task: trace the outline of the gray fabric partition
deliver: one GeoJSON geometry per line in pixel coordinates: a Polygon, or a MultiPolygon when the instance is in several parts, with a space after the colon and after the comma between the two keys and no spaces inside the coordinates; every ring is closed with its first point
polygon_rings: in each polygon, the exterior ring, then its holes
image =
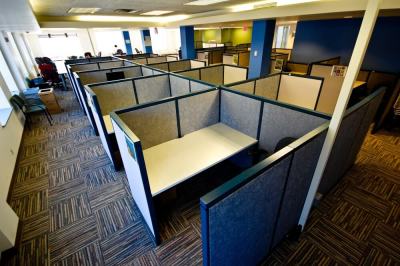
{"type": "Polygon", "coordinates": [[[241,187],[213,206],[209,210],[209,239],[210,265],[257,265],[270,248],[273,235],[273,225],[275,221],[284,187],[284,183],[290,163],[291,157],[288,156],[280,162],[241,187]]]}
{"type": "Polygon", "coordinates": [[[291,137],[298,138],[327,121],[326,119],[304,113],[299,111],[286,108],[276,105],[265,103],[263,113],[260,134],[259,147],[265,150],[272,152],[279,140],[285,137],[291,137]]]}
{"type": "Polygon", "coordinates": [[[164,62],[166,63],[150,64],[152,65],[148,65],[153,68],[162,70],[167,71],[169,71],[168,67],[168,63],[164,62]]]}
{"type": "Polygon", "coordinates": [[[107,81],[106,74],[112,72],[108,69],[106,70],[102,70],[87,72],[79,72],[77,73],[83,85],[94,83],[107,81]]]}
{"type": "Polygon", "coordinates": [[[191,80],[190,82],[191,92],[195,92],[207,89],[208,88],[210,88],[210,85],[208,85],[194,81],[191,80]]]}
{"type": "Polygon", "coordinates": [[[190,60],[184,60],[182,61],[173,61],[169,62],[169,71],[172,72],[176,71],[189,70],[191,67],[190,60]]]}
{"type": "Polygon", "coordinates": [[[124,61],[120,60],[119,61],[115,61],[101,62],[97,63],[99,64],[99,68],[102,69],[118,67],[124,66],[124,61]]]}
{"type": "Polygon", "coordinates": [[[70,65],[72,73],[73,72],[83,71],[92,70],[98,70],[99,68],[98,64],[96,63],[90,63],[86,64],[70,65]]]}
{"type": "Polygon", "coordinates": [[[179,111],[181,132],[182,136],[190,133],[199,129],[210,126],[218,122],[219,116],[219,96],[218,91],[211,91],[211,92],[199,94],[194,96],[184,98],[178,100],[179,111]]]}
{"type": "Polygon", "coordinates": [[[341,125],[334,145],[322,179],[318,189],[318,192],[325,195],[331,190],[334,185],[338,182],[354,161],[361,146],[364,138],[367,132],[384,93],[382,92],[368,103],[354,110],[350,109],[351,112],[344,118],[341,125]]]}
{"type": "Polygon", "coordinates": [[[194,79],[200,80],[200,70],[196,69],[195,70],[191,70],[182,72],[183,73],[178,73],[178,74],[194,79]]]}
{"type": "Polygon", "coordinates": [[[136,136],[140,139],[143,149],[147,149],[154,146],[170,140],[178,138],[177,120],[175,102],[172,101],[155,105],[142,109],[139,109],[129,112],[121,114],[120,117],[132,132],[135,132],[136,136]]]}
{"type": "Polygon", "coordinates": [[[366,113],[369,105],[365,105],[365,106],[361,108],[349,115],[344,118],[341,125],[335,141],[335,144],[332,149],[331,155],[328,162],[322,179],[318,190],[320,193],[325,194],[335,185],[342,176],[347,169],[345,169],[346,165],[347,157],[353,142],[355,139],[362,120],[366,113]]]}
{"type": "Polygon", "coordinates": [[[256,81],[249,81],[251,82],[247,82],[231,86],[228,86],[231,88],[245,93],[254,94],[254,82],[256,81]]]}
{"type": "Polygon", "coordinates": [[[112,70],[112,72],[116,72],[121,71],[124,73],[125,78],[132,78],[142,76],[141,66],[137,66],[136,67],[132,67],[118,68],[112,70]]]}
{"type": "Polygon", "coordinates": [[[163,62],[167,62],[167,60],[165,56],[160,56],[158,57],[151,57],[147,58],[147,64],[159,63],[163,62]]]}
{"type": "Polygon", "coordinates": [[[221,91],[221,122],[226,124],[231,127],[254,138],[257,138],[259,119],[261,107],[261,101],[255,99],[230,92],[226,91],[221,91]]]}
{"type": "Polygon", "coordinates": [[[223,66],[221,65],[219,66],[218,66],[203,68],[200,69],[201,75],[200,73],[201,80],[209,83],[219,85],[223,84],[223,66]]]}
{"type": "Polygon", "coordinates": [[[106,115],[113,111],[117,109],[125,108],[136,104],[136,100],[134,94],[132,80],[128,80],[121,82],[108,83],[100,85],[95,85],[91,87],[92,91],[97,94],[96,95],[103,115],[106,115]]]}
{"type": "Polygon", "coordinates": [[[171,93],[172,95],[170,96],[177,96],[185,94],[190,93],[190,80],[179,77],[172,75],[170,75],[170,79],[171,93]]]}
{"type": "Polygon", "coordinates": [[[142,67],[142,70],[143,76],[149,76],[153,75],[153,70],[149,68],[145,67],[142,67]]]}
{"type": "Polygon", "coordinates": [[[282,75],[276,75],[261,79],[260,79],[256,81],[255,94],[262,97],[275,100],[277,97],[279,85],[280,77],[282,75]]]}
{"type": "Polygon", "coordinates": [[[170,87],[168,75],[162,75],[160,76],[155,76],[153,77],[134,80],[138,102],[143,103],[161,99],[172,96],[170,94],[170,87]]]}
{"type": "Polygon", "coordinates": [[[326,125],[321,127],[326,128],[319,135],[294,152],[289,174],[286,185],[285,193],[282,202],[281,210],[277,221],[273,243],[273,248],[282,240],[283,240],[288,232],[297,226],[303,207],[313,176],[326,135],[326,129],[328,125],[326,122],[326,125]]]}

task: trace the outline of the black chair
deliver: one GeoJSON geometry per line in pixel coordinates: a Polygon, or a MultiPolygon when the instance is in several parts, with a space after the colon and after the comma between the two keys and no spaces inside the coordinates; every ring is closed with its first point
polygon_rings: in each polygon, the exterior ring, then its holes
{"type": "Polygon", "coordinates": [[[39,100],[41,99],[25,99],[17,95],[15,95],[10,98],[10,101],[13,105],[18,107],[24,114],[27,119],[29,128],[32,122],[32,120],[31,115],[37,113],[44,113],[50,125],[52,126],[52,117],[50,113],[48,112],[47,107],[39,100]]]}

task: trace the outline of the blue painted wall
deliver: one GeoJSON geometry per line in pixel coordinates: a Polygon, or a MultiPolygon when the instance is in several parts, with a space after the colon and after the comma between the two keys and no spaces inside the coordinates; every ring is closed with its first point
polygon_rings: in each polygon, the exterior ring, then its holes
{"type": "Polygon", "coordinates": [[[270,65],[270,58],[275,28],[275,20],[257,20],[253,22],[251,49],[249,67],[249,78],[256,78],[265,75],[269,73],[270,65]],[[254,55],[257,50],[257,56],[254,55]]]}
{"type": "Polygon", "coordinates": [[[181,45],[182,59],[195,59],[196,55],[194,45],[194,27],[192,26],[181,26],[180,29],[181,45]]]}
{"type": "Polygon", "coordinates": [[[129,31],[124,31],[122,32],[123,36],[126,49],[126,53],[128,54],[132,54],[132,49],[130,37],[129,31]]]}
{"type": "MultiPolygon", "coordinates": [[[[292,61],[308,63],[337,56],[341,56],[341,62],[348,65],[361,23],[361,19],[340,19],[337,20],[300,21],[297,25],[296,33],[292,56],[292,61]]],[[[400,55],[399,51],[400,43],[400,17],[387,17],[383,18],[379,18],[376,24],[367,52],[362,68],[367,69],[391,72],[400,72],[400,55]]]]}
{"type": "Polygon", "coordinates": [[[145,39],[148,35],[148,37],[152,36],[150,34],[150,30],[141,30],[142,41],[144,49],[145,50],[144,53],[153,53],[152,48],[151,44],[146,46],[145,41],[145,39]]]}

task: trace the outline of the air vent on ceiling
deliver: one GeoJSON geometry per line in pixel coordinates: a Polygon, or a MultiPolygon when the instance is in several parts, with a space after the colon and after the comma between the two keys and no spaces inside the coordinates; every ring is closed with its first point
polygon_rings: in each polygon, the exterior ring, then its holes
{"type": "Polygon", "coordinates": [[[84,14],[93,14],[99,11],[100,10],[102,9],[100,8],[70,8],[67,13],[84,14]]]}
{"type": "Polygon", "coordinates": [[[138,10],[132,9],[115,9],[114,12],[117,13],[125,13],[123,14],[128,13],[130,14],[138,12],[138,10]]]}

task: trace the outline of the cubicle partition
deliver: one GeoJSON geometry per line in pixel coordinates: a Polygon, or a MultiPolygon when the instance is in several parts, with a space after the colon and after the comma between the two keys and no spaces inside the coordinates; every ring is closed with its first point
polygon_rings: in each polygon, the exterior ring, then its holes
{"type": "MultiPolygon", "coordinates": [[[[121,166],[120,161],[120,156],[116,141],[113,127],[109,115],[112,111],[159,100],[165,98],[174,97],[208,89],[213,87],[212,85],[199,81],[194,80],[168,73],[158,74],[154,73],[153,76],[142,77],[106,82],[91,84],[85,86],[85,92],[88,99],[88,104],[93,115],[94,122],[98,130],[103,145],[107,153],[115,168],[117,169],[121,166]]],[[[145,115],[142,119],[146,119],[145,115]]]]}
{"type": "MultiPolygon", "coordinates": [[[[154,205],[154,198],[219,163],[243,152],[248,156],[248,149],[258,149],[270,154],[269,161],[292,148],[285,148],[276,154],[274,150],[282,140],[288,137],[298,138],[327,121],[330,117],[306,109],[298,108],[225,88],[207,90],[113,112],[111,118],[120,151],[134,199],[157,243],[159,243],[158,225],[154,205]]],[[[275,198],[284,180],[278,176],[286,170],[280,169],[272,174],[276,176],[276,183],[259,191],[265,195],[265,201],[251,201],[248,206],[249,210],[261,204],[268,204],[271,197],[275,198]]],[[[305,189],[301,195],[307,192],[307,184],[311,179],[303,179],[302,171],[299,171],[292,188],[297,190],[293,194],[299,195],[299,188],[305,189]]],[[[224,235],[221,239],[220,245],[229,245],[230,251],[244,249],[236,255],[252,250],[250,246],[237,244],[233,250],[232,241],[223,244],[224,235]]],[[[308,149],[301,152],[295,166],[308,164],[302,161],[311,156],[308,149]]],[[[241,217],[232,217],[241,212],[232,210],[220,214],[233,222],[241,217]]],[[[249,232],[240,228],[230,235],[246,237],[249,232]]],[[[252,191],[247,191],[248,200],[254,200],[252,191]]],[[[214,232],[214,224],[203,224],[203,232],[205,225],[214,232]]],[[[207,244],[210,239],[203,234],[203,243],[207,244]]],[[[218,251],[221,247],[212,245],[209,249],[218,251]]],[[[322,145],[323,135],[318,140],[317,146],[322,145]]],[[[269,224],[269,220],[262,220],[262,224],[269,224]]],[[[252,213],[249,217],[259,221],[252,213]]],[[[296,206],[302,202],[290,202],[296,206]]],[[[267,210],[263,215],[268,213],[274,210],[267,210]]],[[[312,156],[319,157],[314,152],[312,156]]],[[[227,186],[233,181],[227,181],[227,186]]],[[[211,198],[212,193],[205,198],[211,198]]],[[[207,252],[203,251],[207,258],[207,252]]],[[[242,203],[236,202],[238,206],[242,203]]]]}
{"type": "Polygon", "coordinates": [[[105,61],[98,61],[86,63],[82,63],[66,65],[67,71],[69,74],[70,81],[72,85],[73,90],[80,104],[82,109],[85,111],[84,104],[82,100],[79,95],[79,85],[75,79],[75,77],[73,73],[79,71],[98,70],[108,68],[136,65],[131,62],[125,60],[121,60],[116,58],[111,58],[111,60],[105,61]]]}
{"type": "Polygon", "coordinates": [[[223,54],[225,50],[224,47],[220,47],[218,48],[200,49],[196,49],[196,59],[201,61],[205,61],[207,65],[219,64],[223,63],[223,54]]]}
{"type": "Polygon", "coordinates": [[[272,51],[274,53],[283,54],[287,54],[287,60],[290,60],[292,51],[292,49],[280,48],[273,48],[272,51]]]}
{"type": "Polygon", "coordinates": [[[298,75],[285,73],[276,73],[260,78],[242,81],[236,83],[228,84],[226,86],[239,91],[263,97],[269,99],[313,110],[316,110],[324,81],[323,78],[318,77],[298,75]]]}
{"type": "Polygon", "coordinates": [[[156,55],[158,56],[154,56],[142,58],[136,58],[129,60],[131,62],[137,64],[146,64],[144,65],[151,64],[160,63],[173,61],[177,61],[179,60],[179,56],[177,55],[170,55],[160,56],[156,55]]]}
{"type": "Polygon", "coordinates": [[[93,115],[91,110],[88,106],[87,100],[87,96],[84,89],[85,85],[93,83],[97,83],[115,80],[129,78],[133,78],[143,76],[147,76],[157,74],[161,74],[162,72],[145,66],[132,64],[132,66],[116,67],[97,70],[79,71],[73,72],[73,76],[75,81],[77,85],[77,93],[81,103],[97,136],[98,134],[98,129],[94,120],[93,115]]]}
{"type": "Polygon", "coordinates": [[[143,53],[139,54],[135,54],[121,55],[115,55],[114,57],[127,60],[130,60],[138,58],[156,57],[158,56],[157,54],[149,53],[143,53]]]}
{"type": "Polygon", "coordinates": [[[245,51],[241,50],[243,51],[233,51],[227,52],[223,54],[223,64],[237,65],[238,66],[247,67],[249,66],[250,56],[250,51],[245,51]]]}
{"type": "Polygon", "coordinates": [[[206,66],[206,62],[197,60],[189,59],[183,59],[185,60],[171,61],[159,63],[149,64],[147,66],[157,69],[169,72],[173,72],[189,70],[198,68],[206,66]]]}
{"type": "Polygon", "coordinates": [[[220,65],[217,65],[202,67],[190,70],[176,72],[177,74],[206,82],[217,85],[221,85],[246,80],[248,77],[248,68],[231,65],[218,64],[220,65]]]}
{"type": "MultiPolygon", "coordinates": [[[[289,114],[292,109],[273,112],[265,109],[263,114],[271,119],[261,120],[265,128],[270,128],[270,131],[262,131],[261,136],[269,140],[271,131],[281,135],[292,134],[298,139],[219,187],[202,197],[200,202],[201,213],[203,255],[203,265],[258,265],[285,236],[293,230],[299,232],[298,223],[326,134],[329,124],[320,118],[313,122],[308,124],[301,120],[307,115],[299,111],[294,111],[297,115],[289,114]],[[276,125],[280,121],[287,121],[282,125],[276,125]],[[296,132],[299,128],[303,132],[296,132]]],[[[344,172],[354,161],[383,93],[379,90],[348,110],[342,124],[320,188],[325,190],[325,184],[330,185],[337,181],[337,176],[342,176],[344,172]]]]}

